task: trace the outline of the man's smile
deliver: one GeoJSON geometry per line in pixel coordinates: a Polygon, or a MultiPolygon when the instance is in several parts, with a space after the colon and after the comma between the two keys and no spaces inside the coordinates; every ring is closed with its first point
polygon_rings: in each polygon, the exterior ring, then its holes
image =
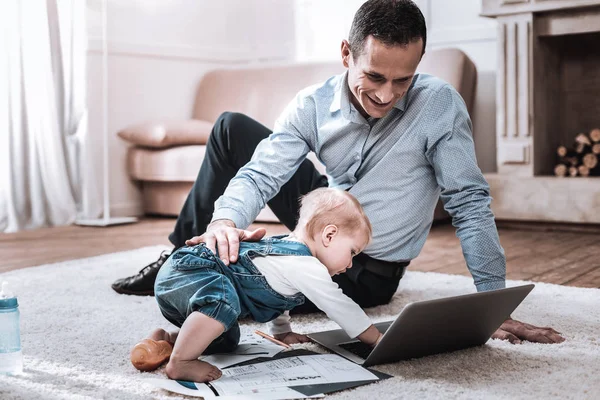
{"type": "Polygon", "coordinates": [[[374,105],[379,108],[385,108],[391,105],[392,101],[385,103],[380,103],[376,101],[369,96],[366,97],[374,104],[372,105],[374,105]]]}

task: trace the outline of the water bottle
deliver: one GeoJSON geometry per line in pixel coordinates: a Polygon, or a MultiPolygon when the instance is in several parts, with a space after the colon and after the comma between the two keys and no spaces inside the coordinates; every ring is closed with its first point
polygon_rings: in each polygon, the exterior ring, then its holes
{"type": "Polygon", "coordinates": [[[19,374],[23,372],[23,364],[20,339],[19,311],[17,298],[9,291],[7,282],[3,282],[0,293],[0,374],[19,374]]]}

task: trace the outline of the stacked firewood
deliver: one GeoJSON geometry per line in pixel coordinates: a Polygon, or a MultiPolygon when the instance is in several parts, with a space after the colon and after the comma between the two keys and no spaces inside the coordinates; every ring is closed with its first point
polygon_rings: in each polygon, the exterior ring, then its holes
{"type": "Polygon", "coordinates": [[[570,148],[561,145],[557,149],[557,153],[559,161],[554,170],[555,175],[559,177],[575,177],[600,176],[600,129],[591,129],[590,134],[581,133],[576,136],[574,145],[570,148]]]}

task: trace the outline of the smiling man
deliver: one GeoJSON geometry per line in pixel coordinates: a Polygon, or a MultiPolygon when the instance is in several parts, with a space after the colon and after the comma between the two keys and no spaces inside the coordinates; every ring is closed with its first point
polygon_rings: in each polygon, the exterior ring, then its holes
{"type": "MultiPolygon", "coordinates": [[[[406,268],[421,250],[432,223],[434,208],[440,196],[457,229],[466,262],[479,292],[505,287],[506,262],[490,207],[489,187],[477,165],[472,137],[471,123],[464,101],[451,85],[432,76],[415,73],[426,47],[425,17],[411,0],[369,0],[355,14],[348,40],[341,43],[341,58],[347,72],[300,92],[276,122],[273,132],[245,115],[227,112],[219,118],[213,129],[201,169],[169,239],[176,247],[204,242],[227,263],[237,260],[240,240],[258,240],[265,234],[264,229],[245,231],[266,203],[291,231],[296,225],[300,196],[319,187],[330,186],[347,190],[359,200],[373,225],[373,240],[363,253],[354,258],[353,267],[334,279],[345,293],[364,308],[388,303],[396,291],[406,268]],[[320,174],[306,157],[312,150],[326,167],[329,178],[320,174]]],[[[565,340],[555,331],[508,319],[493,336],[517,342],[523,339],[548,343],[565,340]]],[[[163,256],[133,276],[116,281],[112,289],[125,294],[152,294],[155,276],[168,255],[163,256]]],[[[297,335],[292,334],[278,338],[289,343],[304,339],[297,335]]],[[[297,312],[316,310],[312,304],[304,304],[297,312]]]]}

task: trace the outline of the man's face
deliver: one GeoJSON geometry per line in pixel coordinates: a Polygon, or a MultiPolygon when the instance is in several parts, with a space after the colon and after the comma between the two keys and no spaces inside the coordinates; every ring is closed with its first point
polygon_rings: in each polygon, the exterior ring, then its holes
{"type": "Polygon", "coordinates": [[[394,106],[399,99],[403,97],[410,86],[416,70],[422,55],[422,39],[404,46],[399,45],[387,46],[370,35],[365,42],[362,50],[356,60],[351,54],[349,44],[345,39],[342,43],[342,57],[344,66],[348,69],[348,84],[352,95],[351,102],[364,117],[380,118],[386,115],[394,106]]]}

